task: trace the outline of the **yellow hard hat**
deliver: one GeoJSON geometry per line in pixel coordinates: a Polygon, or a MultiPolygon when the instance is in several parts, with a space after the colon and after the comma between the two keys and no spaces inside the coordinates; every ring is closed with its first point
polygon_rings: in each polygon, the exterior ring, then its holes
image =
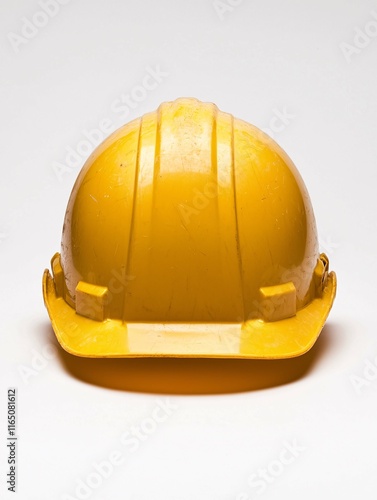
{"type": "Polygon", "coordinates": [[[78,356],[105,357],[169,356],[174,357],[287,358],[305,353],[315,342],[331,309],[336,290],[336,275],[329,271],[328,257],[319,253],[315,220],[307,190],[293,163],[277,144],[257,128],[218,110],[215,105],[187,97],[161,105],[157,110],[127,124],[108,137],[87,160],[76,181],[66,211],[60,255],[56,253],[51,260],[52,274],[46,269],[43,279],[44,300],[57,338],[65,350],[78,356]]]}

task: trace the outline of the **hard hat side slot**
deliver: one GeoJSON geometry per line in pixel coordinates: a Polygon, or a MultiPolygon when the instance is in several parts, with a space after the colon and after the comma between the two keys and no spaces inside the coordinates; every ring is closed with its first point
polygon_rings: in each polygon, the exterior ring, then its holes
{"type": "Polygon", "coordinates": [[[292,281],[283,284],[265,287],[261,287],[259,291],[260,292],[261,300],[260,311],[262,315],[262,319],[269,322],[285,319],[296,315],[296,288],[292,281]]]}
{"type": "Polygon", "coordinates": [[[96,321],[103,321],[107,318],[108,288],[101,286],[91,284],[80,281],[76,288],[76,312],[80,315],[96,321]]]}
{"type": "Polygon", "coordinates": [[[329,264],[329,260],[325,253],[321,253],[316,266],[314,270],[314,283],[317,297],[321,297],[324,288],[327,281],[328,276],[329,264]]]}
{"type": "Polygon", "coordinates": [[[62,267],[60,261],[60,255],[57,251],[57,253],[55,253],[51,260],[51,267],[53,275],[54,283],[57,297],[64,297],[64,275],[62,267]]]}

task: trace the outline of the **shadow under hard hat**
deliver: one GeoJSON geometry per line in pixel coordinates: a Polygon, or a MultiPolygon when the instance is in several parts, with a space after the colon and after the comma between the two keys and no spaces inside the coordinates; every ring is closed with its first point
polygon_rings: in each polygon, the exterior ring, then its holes
{"type": "MultiPolygon", "coordinates": [[[[225,394],[262,390],[292,383],[310,374],[326,355],[334,349],[338,349],[336,337],[336,325],[327,324],[324,328],[321,337],[312,349],[304,355],[294,358],[273,360],[235,359],[181,358],[88,358],[73,356],[58,346],[57,355],[63,367],[70,376],[89,384],[104,388],[124,391],[155,394],[188,395],[225,394]]],[[[47,342],[53,341],[57,342],[50,325],[46,325],[42,330],[47,342]]]]}

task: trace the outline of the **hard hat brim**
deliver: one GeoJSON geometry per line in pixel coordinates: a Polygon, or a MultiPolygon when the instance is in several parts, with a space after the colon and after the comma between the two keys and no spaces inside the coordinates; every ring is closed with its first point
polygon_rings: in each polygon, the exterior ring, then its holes
{"type": "Polygon", "coordinates": [[[81,316],[61,298],[57,296],[53,279],[47,268],[43,276],[43,291],[44,299],[52,324],[53,329],[60,344],[68,353],[84,357],[178,357],[273,359],[291,358],[304,354],[314,345],[324,325],[333,303],[336,292],[336,276],[334,272],[329,273],[322,297],[316,298],[293,317],[273,322],[267,322],[257,319],[239,323],[193,323],[189,324],[175,323],[126,323],[120,320],[110,319],[100,322],[81,316]]]}

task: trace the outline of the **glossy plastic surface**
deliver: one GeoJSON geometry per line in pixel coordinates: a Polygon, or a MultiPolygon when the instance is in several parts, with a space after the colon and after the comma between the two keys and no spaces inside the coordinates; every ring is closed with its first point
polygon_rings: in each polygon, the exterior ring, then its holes
{"type": "Polygon", "coordinates": [[[77,179],[68,204],[63,231],[61,254],[52,258],[53,277],[47,270],[44,275],[44,298],[59,342],[71,353],[84,356],[181,356],[279,358],[296,356],[307,351],[318,337],[334,300],[336,285],[335,273],[328,273],[328,257],[319,254],[315,221],[309,197],[301,177],[292,162],[276,143],[255,127],[218,110],[217,106],[192,99],[179,99],[122,127],[101,144],[85,164],[77,179]]]}

